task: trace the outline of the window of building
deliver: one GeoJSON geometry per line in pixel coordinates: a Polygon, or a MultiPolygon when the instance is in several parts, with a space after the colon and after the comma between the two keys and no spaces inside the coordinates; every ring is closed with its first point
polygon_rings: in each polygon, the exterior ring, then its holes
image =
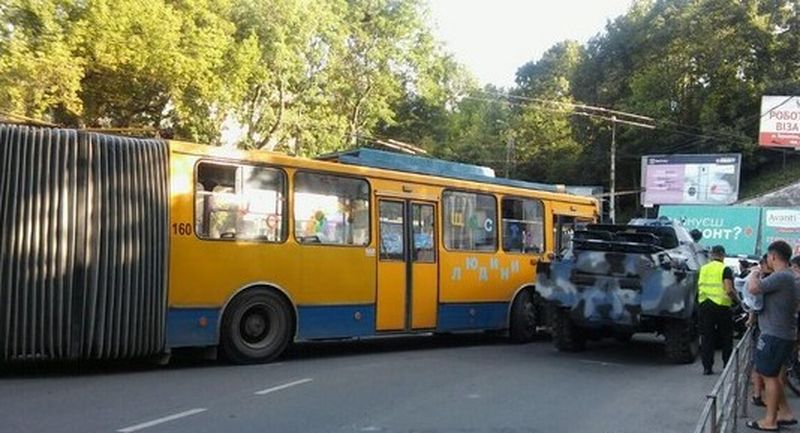
{"type": "Polygon", "coordinates": [[[305,172],[299,172],[295,176],[294,199],[295,236],[299,243],[315,243],[319,244],[363,246],[369,244],[369,232],[370,228],[369,217],[369,200],[370,192],[369,185],[365,180],[334,175],[305,172]]]}
{"type": "Polygon", "coordinates": [[[207,239],[254,240],[273,242],[282,242],[285,237],[285,174],[279,169],[262,167],[227,165],[203,162],[197,165],[195,196],[195,231],[199,237],[207,239]]]}
{"type": "Polygon", "coordinates": [[[453,250],[480,251],[493,251],[497,250],[496,214],[496,201],[492,195],[455,191],[445,191],[443,195],[444,229],[444,244],[446,249],[453,250]]]}
{"type": "Polygon", "coordinates": [[[544,232],[543,205],[541,201],[532,199],[510,198],[502,198],[502,221],[503,247],[504,251],[522,253],[537,254],[544,251],[544,232]]]}

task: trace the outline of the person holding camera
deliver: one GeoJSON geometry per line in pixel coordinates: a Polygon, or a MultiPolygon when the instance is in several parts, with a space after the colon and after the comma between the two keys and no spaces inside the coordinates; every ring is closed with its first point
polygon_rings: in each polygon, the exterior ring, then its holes
{"type": "Polygon", "coordinates": [[[763,295],[763,307],[758,313],[758,322],[760,334],[756,343],[754,364],[756,372],[764,379],[764,402],[766,406],[766,415],[761,419],[747,422],[749,428],[762,431],[778,431],[780,427],[796,425],[798,422],[787,402],[785,392],[780,378],[794,350],[797,331],[797,290],[794,272],[790,269],[791,248],[785,241],[775,241],[769,245],[767,252],[767,265],[774,271],[771,275],[762,279],[760,269],[753,269],[748,277],[748,291],[754,295],[763,295]]]}

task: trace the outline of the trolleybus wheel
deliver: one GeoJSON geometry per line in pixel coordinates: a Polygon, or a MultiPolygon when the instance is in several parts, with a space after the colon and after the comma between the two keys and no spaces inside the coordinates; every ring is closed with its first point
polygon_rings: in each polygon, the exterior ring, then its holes
{"type": "Polygon", "coordinates": [[[284,300],[276,293],[265,290],[251,290],[238,295],[227,308],[223,318],[220,337],[222,352],[229,361],[240,364],[267,362],[273,360],[283,352],[291,340],[292,328],[292,316],[290,308],[284,300]]]}
{"type": "Polygon", "coordinates": [[[509,335],[512,342],[517,343],[527,343],[532,341],[536,338],[537,324],[536,306],[534,303],[533,296],[530,290],[523,289],[516,297],[512,305],[511,312],[511,319],[509,335]]]}

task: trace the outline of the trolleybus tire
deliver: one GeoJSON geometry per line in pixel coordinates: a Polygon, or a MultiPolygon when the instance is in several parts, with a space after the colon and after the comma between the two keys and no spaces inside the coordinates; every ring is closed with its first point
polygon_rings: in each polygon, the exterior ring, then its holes
{"type": "Polygon", "coordinates": [[[261,363],[270,361],[278,357],[286,348],[292,339],[292,313],[290,307],[283,298],[274,292],[267,290],[256,289],[243,292],[231,301],[223,317],[220,335],[220,347],[225,358],[231,362],[241,364],[261,363]]]}
{"type": "Polygon", "coordinates": [[[509,334],[510,340],[515,343],[527,343],[535,340],[537,329],[537,311],[534,302],[534,298],[531,291],[527,289],[522,289],[513,302],[511,309],[511,316],[509,334]]]}

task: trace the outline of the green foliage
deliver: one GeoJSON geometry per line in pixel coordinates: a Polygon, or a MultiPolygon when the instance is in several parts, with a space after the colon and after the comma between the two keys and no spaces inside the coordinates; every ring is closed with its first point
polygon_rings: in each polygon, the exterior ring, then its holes
{"type": "Polygon", "coordinates": [[[421,122],[428,125],[445,120],[449,110],[439,108],[455,102],[455,94],[470,84],[465,71],[441,50],[428,28],[426,7],[421,1],[267,0],[12,0],[0,8],[0,110],[42,118],[66,125],[100,127],[154,127],[180,138],[216,144],[220,142],[223,124],[241,132],[240,147],[278,149],[300,154],[312,155],[357,144],[358,138],[391,128],[399,135],[416,130],[421,122]],[[417,110],[431,112],[414,120],[417,110]]]}
{"type": "MultiPolygon", "coordinates": [[[[658,128],[651,130],[618,124],[617,189],[622,190],[639,188],[641,155],[664,153],[741,152],[744,156],[744,182],[757,182],[764,166],[771,166],[781,155],[760,150],[754,143],[758,128],[760,97],[765,94],[800,94],[800,3],[790,0],[641,0],[635,2],[627,13],[608,23],[605,30],[584,46],[571,42],[557,43],[537,61],[526,63],[517,71],[517,85],[509,93],[527,98],[501,110],[492,103],[463,100],[452,116],[463,116],[462,111],[476,115],[468,121],[484,126],[478,132],[464,128],[458,139],[465,143],[485,143],[486,152],[459,150],[460,159],[478,163],[503,156],[502,144],[512,137],[515,142],[511,172],[514,177],[575,184],[608,185],[609,148],[611,127],[608,121],[565,114],[570,108],[558,102],[576,102],[633,112],[656,118],[658,128]],[[490,118],[479,118],[495,111],[501,113],[507,126],[499,130],[489,127],[490,118]],[[486,113],[475,109],[476,103],[484,107],[486,113]]],[[[620,198],[624,213],[635,214],[637,196],[620,198]]],[[[492,162],[501,174],[505,163],[492,162]]],[[[454,143],[444,143],[442,149],[454,148],[454,143]]]]}
{"type": "Polygon", "coordinates": [[[518,86],[515,93],[531,99],[529,103],[517,107],[512,118],[510,135],[515,139],[514,158],[521,161],[512,172],[518,177],[551,182],[563,182],[563,179],[581,174],[577,167],[583,150],[572,134],[572,126],[568,106],[559,103],[571,103],[575,102],[571,94],[571,83],[576,70],[584,56],[583,48],[575,41],[565,41],[555,45],[545,52],[539,61],[527,63],[518,69],[516,82],[518,86]],[[535,102],[542,99],[550,102],[535,102]]]}
{"type": "Polygon", "coordinates": [[[788,155],[785,164],[781,161],[771,161],[762,165],[756,170],[749,172],[747,177],[743,179],[740,195],[740,200],[753,198],[765,193],[771,192],[787,185],[797,183],[800,178],[800,157],[796,156],[788,155]]]}
{"type": "Polygon", "coordinates": [[[0,23],[8,23],[0,28],[0,110],[13,112],[27,116],[40,117],[53,108],[70,113],[79,113],[82,109],[82,102],[78,95],[83,77],[83,62],[72,55],[72,47],[76,38],[69,29],[70,25],[68,17],[72,16],[74,9],[70,2],[63,1],[55,2],[28,0],[13,0],[6,5],[0,6],[0,23]]]}
{"type": "MultiPolygon", "coordinates": [[[[434,155],[444,159],[486,165],[499,170],[504,167],[504,158],[507,140],[506,132],[509,128],[509,123],[511,111],[507,104],[486,98],[484,92],[474,91],[460,101],[453,113],[448,118],[446,139],[432,149],[434,155]]],[[[484,90],[488,92],[494,92],[498,89],[488,85],[484,90]]]]}
{"type": "MultiPolygon", "coordinates": [[[[467,70],[453,59],[431,33],[426,0],[7,0],[0,5],[0,110],[78,126],[153,127],[185,139],[220,145],[224,126],[240,133],[239,146],[310,155],[371,143],[373,137],[392,138],[420,145],[439,157],[491,166],[499,173],[530,180],[576,184],[607,185],[611,125],[607,121],[573,115],[569,103],[583,103],[633,112],[659,119],[655,131],[618,124],[618,189],[638,188],[640,156],[651,153],[690,152],[740,152],[745,155],[744,180],[749,183],[781,156],[759,150],[754,143],[758,126],[760,97],[764,94],[800,94],[800,4],[795,0],[637,0],[627,13],[608,23],[604,31],[584,45],[569,41],[557,43],[538,59],[520,66],[513,89],[478,88],[467,70]],[[496,96],[505,91],[517,98],[508,101],[496,96]]],[[[622,201],[623,212],[635,213],[635,195],[622,201]]]]}
{"type": "MultiPolygon", "coordinates": [[[[619,150],[622,157],[619,167],[620,188],[638,188],[639,156],[650,153],[741,152],[744,156],[745,176],[774,155],[761,155],[754,143],[758,127],[760,96],[777,92],[797,93],[800,75],[797,51],[790,53],[797,43],[798,3],[788,0],[749,1],[721,0],[637,1],[627,14],[609,23],[606,33],[588,43],[586,60],[579,68],[575,76],[574,97],[587,103],[612,107],[662,119],[656,132],[625,126],[620,127],[619,150]],[[714,138],[702,137],[704,131],[713,131],[714,138]],[[786,84],[794,82],[794,90],[786,84]],[[695,134],[679,133],[677,129],[695,134]]],[[[609,141],[604,133],[588,146],[609,141]]]]}

